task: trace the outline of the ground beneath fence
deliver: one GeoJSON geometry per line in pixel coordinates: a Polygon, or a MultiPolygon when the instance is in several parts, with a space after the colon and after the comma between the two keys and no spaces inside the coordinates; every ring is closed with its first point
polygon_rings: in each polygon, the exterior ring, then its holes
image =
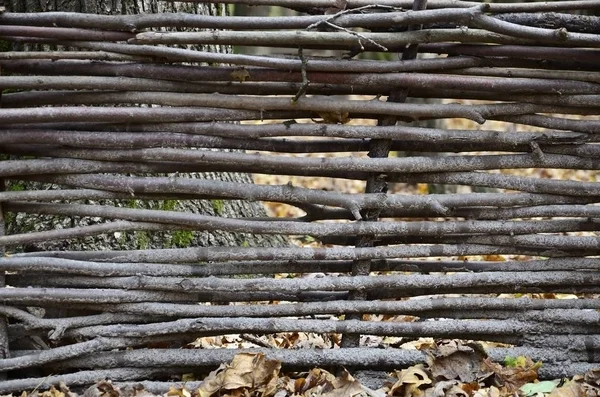
{"type": "Polygon", "coordinates": [[[506,357],[503,363],[496,362],[486,355],[481,345],[451,340],[419,346],[427,352],[428,362],[387,373],[372,371],[356,371],[353,375],[343,368],[334,373],[317,367],[307,372],[291,372],[282,370],[281,362],[270,359],[263,354],[244,353],[236,355],[230,363],[225,363],[205,377],[201,377],[197,374],[183,374],[181,381],[172,383],[167,391],[163,392],[166,382],[144,382],[136,384],[113,384],[107,379],[77,393],[61,382],[59,386],[46,391],[24,391],[20,397],[76,397],[80,395],[87,397],[150,397],[154,396],[177,397],[251,396],[274,397],[296,396],[309,397],[383,397],[387,396],[420,397],[494,397],[509,396],[590,397],[600,395],[600,368],[569,378],[539,381],[538,372],[543,366],[543,362],[534,362],[526,356],[506,357]]]}

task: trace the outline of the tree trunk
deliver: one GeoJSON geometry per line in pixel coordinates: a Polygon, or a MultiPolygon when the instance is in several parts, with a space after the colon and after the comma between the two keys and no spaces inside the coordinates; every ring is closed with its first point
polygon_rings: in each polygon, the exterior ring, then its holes
{"type": "MultiPolygon", "coordinates": [[[[279,236],[261,236],[237,233],[215,232],[126,232],[59,242],[47,242],[21,248],[27,251],[50,250],[88,250],[170,248],[189,246],[280,246],[286,243],[286,239],[279,236]]],[[[98,14],[123,14],[181,12],[209,15],[224,15],[227,10],[225,5],[185,3],[154,0],[69,0],[48,1],[28,0],[13,0],[10,9],[14,12],[40,12],[59,11],[80,12],[98,14]]],[[[100,201],[96,204],[153,209],[165,209],[228,217],[266,217],[263,203],[230,200],[151,201],[133,200],[100,201]]],[[[65,227],[82,226],[103,222],[99,219],[75,217],[71,218],[52,216],[18,214],[10,220],[7,234],[14,234],[65,227]]],[[[251,175],[232,173],[207,173],[203,174],[178,174],[179,177],[214,179],[242,183],[252,183],[251,175]]],[[[19,183],[19,189],[39,189],[58,188],[37,183],[19,183]]],[[[216,52],[227,52],[232,50],[228,47],[210,46],[191,47],[200,50],[216,52]]],[[[21,50],[31,50],[36,48],[27,46],[21,50]]]]}

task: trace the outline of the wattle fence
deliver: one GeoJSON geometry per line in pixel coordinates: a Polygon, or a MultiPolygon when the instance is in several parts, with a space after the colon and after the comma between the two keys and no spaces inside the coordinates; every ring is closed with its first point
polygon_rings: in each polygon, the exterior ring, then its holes
{"type": "Polygon", "coordinates": [[[424,361],[419,350],[368,347],[361,335],[399,337],[402,342],[424,337],[495,342],[488,352],[494,358],[523,355],[542,361],[542,377],[570,376],[600,366],[600,239],[600,185],[597,181],[600,164],[600,16],[600,0],[486,4],[458,1],[247,0],[229,2],[292,7],[303,14],[295,17],[233,17],[172,13],[110,16],[60,12],[0,14],[0,38],[6,45],[0,56],[0,179],[0,239],[2,272],[0,342],[2,348],[0,392],[15,392],[60,383],[84,386],[108,377],[115,383],[145,381],[150,390],[166,390],[173,376],[214,368],[240,351],[261,351],[290,368],[345,366],[349,368],[387,370],[424,361]],[[333,335],[331,348],[280,349],[253,336],[257,349],[179,349],[197,338],[235,334],[262,335],[294,332],[333,335]],[[287,185],[252,184],[249,179],[226,179],[215,174],[229,172],[363,181],[363,193],[287,185]],[[240,201],[282,203],[303,211],[299,217],[239,216],[223,211],[223,205],[240,201]],[[214,46],[289,48],[286,54],[255,55],[207,51],[214,46]],[[196,234],[216,232],[244,236],[234,245],[196,244],[196,234]],[[198,213],[180,204],[198,200],[210,203],[208,212],[198,213]],[[300,246],[279,236],[301,237],[313,243],[300,246]],[[561,179],[552,170],[578,170],[561,179]],[[258,236],[258,244],[243,241],[258,236]]]}

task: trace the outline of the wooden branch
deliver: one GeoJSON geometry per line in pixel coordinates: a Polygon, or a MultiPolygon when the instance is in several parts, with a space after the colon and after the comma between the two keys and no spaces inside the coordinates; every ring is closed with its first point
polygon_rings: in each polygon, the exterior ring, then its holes
{"type": "Polygon", "coordinates": [[[52,362],[79,357],[91,353],[127,347],[131,341],[125,338],[104,338],[100,337],[92,340],[54,348],[49,351],[42,351],[36,354],[11,358],[6,358],[0,361],[0,369],[7,371],[24,368],[39,366],[52,362]]]}
{"type": "Polygon", "coordinates": [[[600,186],[594,182],[580,182],[560,180],[553,180],[533,178],[510,175],[503,175],[487,173],[473,172],[457,172],[455,173],[421,174],[411,174],[405,175],[393,174],[389,179],[396,182],[433,183],[451,184],[477,186],[482,186],[521,191],[550,194],[557,194],[575,196],[586,195],[581,189],[592,189],[590,193],[600,186]]]}
{"type": "MultiPolygon", "coordinates": [[[[86,361],[80,360],[72,360],[62,363],[63,368],[87,366],[91,364],[100,367],[102,363],[135,361],[137,366],[142,361],[151,368],[118,368],[107,370],[82,371],[65,375],[0,382],[0,390],[5,393],[36,388],[49,388],[52,384],[56,385],[61,381],[71,385],[92,385],[99,379],[110,378],[117,385],[124,385],[123,381],[137,381],[147,379],[152,376],[171,372],[165,368],[170,362],[186,363],[184,367],[205,368],[216,367],[224,362],[230,362],[236,353],[265,353],[268,358],[281,361],[285,368],[296,369],[339,365],[368,368],[374,366],[387,369],[403,368],[422,362],[424,357],[422,352],[393,349],[382,350],[361,348],[353,349],[332,349],[328,350],[318,349],[284,350],[257,348],[246,350],[213,349],[207,350],[169,350],[165,349],[155,350],[138,350],[98,354],[86,361]]],[[[501,361],[509,354],[523,355],[548,363],[540,369],[540,376],[551,378],[581,374],[592,368],[594,364],[586,364],[585,360],[557,365],[547,364],[558,361],[565,352],[546,349],[520,348],[511,350],[504,348],[489,349],[490,357],[496,361],[501,361]]],[[[146,382],[142,385],[149,387],[148,391],[167,392],[173,383],[193,390],[200,382],[182,384],[177,382],[146,382]]],[[[175,373],[181,368],[168,368],[175,373]]]]}
{"type": "MultiPolygon", "coordinates": [[[[51,273],[91,276],[132,276],[140,274],[152,276],[199,277],[251,274],[268,274],[281,273],[282,268],[291,273],[346,273],[350,271],[352,261],[344,260],[302,261],[281,261],[241,262],[207,263],[199,265],[156,264],[150,263],[129,263],[125,266],[119,263],[70,260],[69,259],[45,257],[17,257],[11,256],[0,259],[0,269],[5,271],[22,272],[30,274],[43,273],[51,273]]],[[[509,272],[566,270],[575,271],[598,270],[599,264],[592,258],[553,258],[544,260],[512,261],[497,262],[489,261],[434,261],[412,260],[372,260],[373,271],[393,271],[418,273],[441,272],[509,272]]],[[[577,305],[581,300],[568,303],[577,305]]]]}
{"type": "Polygon", "coordinates": [[[125,252],[108,250],[95,252],[71,251],[55,251],[14,254],[15,257],[42,257],[46,256],[82,260],[145,263],[182,263],[205,262],[220,262],[232,260],[271,260],[275,259],[288,261],[292,260],[340,260],[396,258],[409,258],[481,255],[506,254],[515,252],[520,253],[518,249],[503,248],[478,245],[446,245],[440,244],[427,246],[383,247],[361,248],[340,247],[336,248],[253,248],[231,247],[202,247],[171,249],[141,250],[132,250],[125,252]]]}
{"type": "Polygon", "coordinates": [[[530,151],[530,145],[533,140],[546,152],[588,157],[597,157],[595,145],[589,145],[585,142],[597,142],[600,138],[584,134],[558,131],[532,132],[504,132],[500,135],[495,131],[477,130],[450,130],[430,129],[400,126],[388,127],[378,127],[304,124],[294,124],[286,128],[281,123],[262,126],[231,124],[198,124],[194,134],[170,132],[53,131],[48,129],[40,130],[4,130],[0,138],[0,145],[11,145],[35,142],[34,148],[41,144],[48,145],[59,145],[77,148],[101,148],[118,149],[163,147],[182,148],[186,147],[221,148],[280,152],[313,153],[356,151],[368,150],[364,138],[392,140],[392,147],[401,145],[421,151],[444,151],[448,148],[478,148],[497,151],[530,151]],[[326,139],[306,141],[295,140],[257,139],[264,136],[295,136],[342,137],[346,140],[326,139]]]}
{"type": "MultiPolygon", "coordinates": [[[[64,149],[52,147],[4,146],[3,151],[11,154],[56,157],[56,159],[12,160],[4,162],[0,176],[15,178],[39,175],[85,173],[122,172],[129,167],[140,172],[173,172],[186,170],[237,171],[242,164],[247,172],[270,174],[336,177],[365,180],[367,171],[385,173],[390,180],[413,180],[422,177],[442,179],[451,172],[457,173],[511,168],[515,169],[541,167],[561,169],[577,169],[596,170],[600,168],[600,162],[596,158],[547,153],[541,158],[529,153],[509,155],[450,156],[441,158],[426,157],[375,159],[344,157],[322,159],[298,158],[243,153],[161,148],[114,150],[74,149],[64,149]],[[441,175],[429,175],[433,173],[444,173],[441,175]]],[[[595,184],[587,182],[543,180],[519,177],[533,184],[540,184],[556,189],[560,186],[580,187],[587,183],[593,189],[585,194],[600,195],[595,184]]],[[[511,180],[510,176],[490,177],[499,180],[511,180]]],[[[596,147],[589,146],[588,154],[597,152],[596,147]]],[[[566,194],[558,191],[538,191],[542,193],[566,194]]],[[[524,190],[517,187],[507,187],[513,190],[524,190]]]]}
{"type": "Polygon", "coordinates": [[[412,315],[419,317],[431,317],[443,312],[450,318],[469,316],[476,316],[487,310],[491,312],[500,310],[510,312],[512,316],[518,316],[518,312],[555,309],[595,309],[598,303],[591,299],[579,299],[575,302],[560,302],[562,300],[521,298],[515,301],[499,298],[470,298],[438,298],[431,300],[408,300],[392,302],[342,301],[316,302],[310,302],[276,305],[212,306],[157,303],[125,303],[113,305],[90,305],[86,307],[112,312],[176,318],[207,317],[270,317],[303,316],[322,314],[332,314],[339,315],[347,313],[393,314],[412,315]]]}
{"type": "Polygon", "coordinates": [[[74,276],[67,278],[52,276],[38,278],[6,275],[17,288],[29,285],[42,285],[54,288],[91,288],[95,285],[107,289],[136,289],[154,291],[180,291],[188,293],[226,292],[232,291],[279,292],[294,294],[312,291],[324,291],[341,292],[361,290],[367,292],[388,292],[392,294],[402,286],[402,292],[397,292],[402,296],[441,294],[450,294],[457,290],[463,291],[472,288],[492,291],[493,287],[499,292],[518,292],[526,288],[534,288],[576,286],[594,286],[600,280],[600,274],[596,272],[585,272],[577,273],[556,271],[545,274],[538,272],[524,272],[514,275],[499,273],[479,273],[467,274],[463,273],[439,276],[423,275],[368,277],[370,276],[336,277],[328,277],[290,280],[284,279],[267,279],[235,280],[215,278],[187,278],[140,276],[100,278],[96,277],[74,276]]]}
{"type": "Polygon", "coordinates": [[[43,378],[27,378],[9,380],[0,382],[0,390],[5,393],[26,390],[33,390],[37,388],[47,389],[54,385],[61,383],[67,384],[71,387],[80,386],[88,386],[96,383],[100,379],[110,379],[116,381],[134,381],[142,379],[149,379],[165,373],[165,371],[160,369],[134,368],[120,368],[112,370],[82,371],[63,375],[47,376],[43,378]]]}
{"type": "Polygon", "coordinates": [[[537,233],[552,233],[597,230],[598,226],[589,222],[585,218],[569,220],[501,221],[453,221],[437,222],[433,221],[409,222],[364,222],[339,224],[305,223],[271,220],[265,221],[227,218],[171,211],[120,208],[96,205],[60,204],[44,204],[11,202],[6,205],[6,209],[13,212],[20,212],[69,216],[87,216],[105,218],[127,219],[135,222],[126,222],[78,227],[70,229],[30,233],[19,235],[0,237],[0,245],[10,245],[65,238],[73,238],[123,230],[169,230],[176,226],[192,230],[207,230],[211,231],[222,230],[232,232],[264,234],[305,235],[320,237],[373,235],[378,236],[428,236],[437,237],[470,234],[486,234],[490,235],[503,234],[515,235],[537,233]],[[165,228],[153,223],[166,224],[165,228]]]}
{"type": "Polygon", "coordinates": [[[117,123],[142,122],[158,122],[215,121],[228,121],[274,119],[310,118],[312,112],[304,111],[293,111],[277,112],[245,111],[237,109],[224,109],[189,107],[175,108],[162,107],[158,108],[125,108],[121,107],[111,108],[87,108],[86,112],[82,113],[79,107],[65,107],[61,108],[39,108],[23,110],[17,109],[3,109],[0,121],[6,122],[5,127],[11,128],[11,124],[27,124],[39,122],[55,122],[63,123],[71,121],[117,123]]]}
{"type": "Polygon", "coordinates": [[[62,289],[13,288],[9,289],[0,289],[0,300],[7,304],[32,305],[38,305],[42,306],[46,304],[57,303],[63,305],[67,303],[111,303],[157,301],[188,302],[194,301],[194,298],[184,294],[143,291],[123,291],[119,290],[85,289],[81,290],[73,289],[62,289]]]}
{"type": "MultiPolygon", "coordinates": [[[[351,49],[358,46],[359,42],[354,35],[344,32],[306,32],[302,31],[290,32],[280,31],[276,32],[234,31],[216,31],[211,33],[201,32],[190,32],[172,33],[150,32],[138,33],[135,38],[127,41],[132,44],[191,44],[244,45],[287,48],[299,46],[307,48],[351,49]]],[[[365,51],[381,51],[380,46],[385,46],[390,51],[396,51],[402,49],[408,44],[424,42],[435,43],[443,42],[486,43],[520,45],[532,45],[533,41],[488,32],[487,30],[472,29],[461,31],[454,29],[434,29],[409,32],[385,33],[362,33],[367,41],[361,42],[365,51]],[[372,45],[370,41],[377,43],[372,45]]],[[[584,40],[586,46],[595,47],[599,44],[593,40],[584,40]]]]}
{"type": "Polygon", "coordinates": [[[171,322],[142,325],[128,325],[96,326],[67,331],[66,336],[87,338],[101,336],[113,337],[140,338],[157,335],[176,334],[190,334],[199,333],[216,335],[248,332],[249,333],[302,332],[381,335],[390,335],[412,337],[436,336],[444,338],[476,339],[494,340],[494,336],[519,335],[538,333],[565,335],[571,333],[593,334],[594,330],[576,323],[555,325],[544,322],[540,323],[520,321],[484,320],[465,320],[437,322],[414,322],[410,323],[345,320],[340,321],[322,320],[239,318],[230,319],[218,318],[197,318],[193,319],[182,319],[171,322]]]}
{"type": "Polygon", "coordinates": [[[126,41],[136,36],[130,33],[120,32],[100,31],[84,29],[49,27],[8,26],[0,25],[0,36],[38,37],[62,40],[109,41],[126,41]]]}
{"type": "MultiPolygon", "coordinates": [[[[491,4],[487,5],[486,10],[497,13],[508,12],[529,12],[570,10],[585,9],[600,9],[600,3],[594,0],[590,1],[584,0],[582,1],[558,1],[539,3],[509,3],[491,4]]],[[[226,4],[269,5],[297,9],[327,8],[336,6],[335,0],[296,0],[292,5],[285,0],[227,0],[226,4]]],[[[481,3],[473,1],[437,0],[429,0],[428,8],[432,9],[443,8],[455,8],[453,7],[465,8],[482,5],[481,3]]],[[[410,9],[413,3],[413,0],[378,0],[377,4],[383,6],[399,7],[410,9]]],[[[371,0],[348,0],[346,3],[346,8],[358,8],[373,4],[371,0]]],[[[192,2],[205,3],[217,3],[217,0],[188,0],[192,2]]]]}
{"type": "MultiPolygon", "coordinates": [[[[347,28],[354,27],[369,28],[441,23],[454,23],[466,26],[488,5],[475,5],[468,8],[444,8],[417,12],[409,10],[400,12],[396,11],[385,12],[359,13],[368,7],[377,12],[377,5],[371,4],[359,10],[348,8],[340,14],[324,16],[262,17],[246,16],[242,17],[230,16],[215,16],[175,13],[124,15],[115,15],[108,17],[101,15],[82,15],[77,13],[61,12],[31,13],[3,13],[0,17],[0,23],[11,25],[61,27],[135,32],[150,28],[174,27],[187,28],[244,30],[257,29],[261,30],[278,29],[314,29],[327,21],[334,22],[336,26],[347,28]]],[[[583,33],[595,33],[593,26],[599,22],[597,17],[580,15],[560,14],[546,12],[535,14],[504,14],[494,15],[498,20],[514,24],[551,29],[565,28],[571,31],[583,33]]],[[[122,36],[114,36],[116,40],[122,40],[122,36]]],[[[18,36],[24,36],[23,34],[7,33],[18,36]]],[[[491,8],[499,5],[492,3],[491,8]]],[[[51,37],[41,35],[38,37],[51,37]]]]}

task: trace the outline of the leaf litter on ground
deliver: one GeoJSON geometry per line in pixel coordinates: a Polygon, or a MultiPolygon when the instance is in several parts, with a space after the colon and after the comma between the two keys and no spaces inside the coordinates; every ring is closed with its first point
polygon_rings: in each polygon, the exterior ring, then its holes
{"type": "MultiPolygon", "coordinates": [[[[201,385],[195,389],[188,389],[185,383],[175,384],[161,397],[383,397],[546,397],[587,397],[600,396],[600,369],[596,369],[570,379],[538,380],[538,371],[544,363],[532,361],[529,357],[507,357],[504,363],[493,362],[479,343],[454,340],[445,340],[425,345],[426,362],[390,372],[386,383],[375,391],[363,385],[343,368],[336,375],[321,368],[315,368],[305,372],[284,372],[280,361],[272,359],[262,353],[241,353],[236,355],[230,363],[224,363],[202,380],[201,385]]],[[[83,391],[82,397],[159,397],[144,389],[142,384],[121,389],[106,379],[83,391]]],[[[45,391],[23,392],[20,397],[80,397],[72,391],[62,383],[45,391]]]]}

